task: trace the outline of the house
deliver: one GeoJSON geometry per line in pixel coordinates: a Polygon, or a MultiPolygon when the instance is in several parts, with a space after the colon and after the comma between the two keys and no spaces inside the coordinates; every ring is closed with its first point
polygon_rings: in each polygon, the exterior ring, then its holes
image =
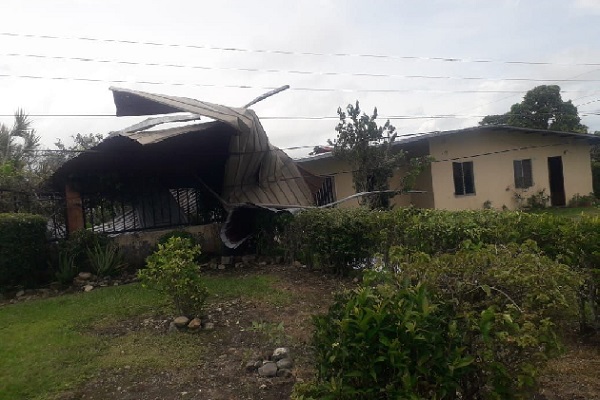
{"type": "MultiPolygon", "coordinates": [[[[517,209],[531,196],[547,196],[548,204],[555,206],[564,206],[576,195],[587,195],[593,192],[590,155],[591,144],[600,143],[600,137],[587,134],[543,130],[506,126],[479,126],[465,129],[406,135],[398,137],[393,146],[406,152],[410,156],[431,156],[434,160],[418,177],[414,188],[416,192],[397,195],[390,202],[397,206],[413,205],[417,207],[453,210],[480,209],[485,207],[517,209]]],[[[347,163],[335,158],[330,151],[321,154],[296,160],[299,166],[309,172],[327,179],[332,192],[329,197],[340,200],[354,194],[351,168],[347,163]]],[[[406,171],[400,170],[390,180],[390,189],[401,189],[401,180],[406,171]]],[[[340,204],[340,207],[354,207],[358,205],[357,198],[340,204]]]]}
{"type": "MultiPolygon", "coordinates": [[[[110,134],[102,143],[63,164],[52,176],[51,183],[54,188],[66,194],[67,226],[69,232],[85,228],[110,234],[145,231],[188,225],[205,225],[215,222],[224,222],[221,237],[226,245],[235,247],[242,243],[252,231],[252,220],[256,214],[265,210],[276,211],[313,205],[313,191],[305,179],[309,174],[301,171],[287,154],[271,144],[256,114],[247,107],[230,107],[192,99],[111,87],[118,116],[162,115],[110,134]],[[206,116],[210,121],[199,122],[206,116]]],[[[319,178],[313,177],[311,181],[319,183],[319,178]]]]}

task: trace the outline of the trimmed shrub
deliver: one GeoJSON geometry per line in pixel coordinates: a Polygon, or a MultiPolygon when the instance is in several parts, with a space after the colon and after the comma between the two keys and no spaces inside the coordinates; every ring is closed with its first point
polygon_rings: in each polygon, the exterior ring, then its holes
{"type": "Polygon", "coordinates": [[[200,254],[200,246],[194,245],[188,238],[172,237],[164,244],[158,244],[159,249],[146,259],[147,268],[138,271],[138,275],[144,287],[154,289],[170,297],[178,313],[191,317],[201,316],[209,292],[200,277],[199,268],[194,259],[200,254]]]}
{"type": "Polygon", "coordinates": [[[461,334],[448,306],[438,302],[423,285],[410,286],[387,283],[372,287],[368,285],[338,294],[327,315],[314,317],[315,331],[314,339],[317,362],[317,380],[307,385],[297,385],[292,399],[430,399],[453,398],[459,388],[461,379],[465,375],[473,361],[461,344],[461,334]]]}
{"type": "Polygon", "coordinates": [[[295,388],[294,399],[530,399],[537,373],[549,357],[557,355],[560,349],[559,339],[561,324],[571,322],[577,313],[576,298],[580,277],[568,267],[543,256],[533,242],[503,246],[480,246],[467,242],[456,253],[432,257],[423,253],[408,253],[399,247],[392,250],[390,260],[397,272],[365,271],[364,286],[338,295],[327,315],[314,317],[317,376],[315,381],[295,388]]]}
{"type": "Polygon", "coordinates": [[[47,266],[45,258],[47,251],[47,239],[46,235],[47,225],[45,218],[41,216],[29,214],[0,214],[0,270],[0,287],[23,286],[31,286],[47,279],[47,266]]]}
{"type": "Polygon", "coordinates": [[[463,343],[467,352],[474,360],[473,368],[463,379],[461,386],[462,398],[519,399],[530,398],[537,373],[549,357],[559,354],[562,328],[569,327],[577,318],[577,291],[583,279],[568,266],[545,257],[533,241],[527,241],[521,245],[475,245],[467,241],[457,253],[431,257],[422,253],[408,254],[400,248],[393,249],[390,259],[400,279],[426,285],[447,304],[452,305],[452,314],[458,319],[463,343]]]}

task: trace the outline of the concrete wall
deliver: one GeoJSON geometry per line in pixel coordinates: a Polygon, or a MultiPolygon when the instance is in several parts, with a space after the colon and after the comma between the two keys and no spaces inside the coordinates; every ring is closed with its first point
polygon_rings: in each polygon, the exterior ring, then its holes
{"type": "Polygon", "coordinates": [[[484,202],[490,201],[493,208],[501,208],[505,206],[510,209],[518,208],[519,204],[515,197],[515,192],[526,198],[542,190],[549,196],[548,157],[562,156],[565,191],[567,201],[577,194],[586,195],[592,191],[592,180],[590,162],[590,147],[585,140],[551,134],[506,132],[507,131],[489,131],[479,132],[475,131],[460,134],[429,138],[431,155],[437,160],[431,166],[432,183],[435,196],[434,208],[454,210],[483,208],[484,202]],[[457,162],[472,161],[475,186],[475,194],[465,195],[455,195],[452,166],[452,161],[457,162]],[[532,159],[533,187],[526,189],[515,189],[513,160],[532,159]]]}
{"type": "Polygon", "coordinates": [[[221,224],[213,223],[213,224],[156,230],[140,232],[134,232],[117,235],[113,239],[120,247],[126,260],[129,264],[140,268],[144,263],[145,258],[153,251],[159,238],[165,234],[174,230],[182,230],[190,233],[194,235],[201,246],[201,250],[203,254],[220,254],[222,249],[222,244],[219,235],[221,224]]]}

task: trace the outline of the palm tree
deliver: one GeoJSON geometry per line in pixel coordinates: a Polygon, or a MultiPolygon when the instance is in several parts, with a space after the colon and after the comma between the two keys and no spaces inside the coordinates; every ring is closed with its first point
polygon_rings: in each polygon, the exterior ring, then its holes
{"type": "Polygon", "coordinates": [[[20,170],[26,167],[31,167],[32,162],[35,158],[34,150],[38,148],[40,144],[40,137],[35,134],[35,130],[31,128],[32,122],[22,109],[18,109],[15,113],[15,120],[11,129],[4,124],[0,124],[0,164],[12,163],[16,170],[20,170]],[[22,138],[19,144],[12,140],[17,137],[22,138]]]}

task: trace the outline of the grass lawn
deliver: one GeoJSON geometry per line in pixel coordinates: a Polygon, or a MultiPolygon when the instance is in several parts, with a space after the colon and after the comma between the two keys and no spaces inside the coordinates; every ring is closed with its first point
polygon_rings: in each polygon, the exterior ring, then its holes
{"type": "MultiPolygon", "coordinates": [[[[201,340],[202,335],[161,335],[141,330],[115,336],[98,334],[93,328],[118,325],[117,321],[160,314],[169,315],[164,298],[153,291],[142,288],[139,284],[105,288],[86,293],[80,293],[0,307],[0,399],[50,399],[57,393],[73,387],[100,370],[129,366],[139,368],[173,368],[191,365],[202,351],[201,340]]],[[[219,300],[236,297],[246,297],[260,300],[276,305],[290,301],[275,289],[276,278],[268,275],[256,275],[245,277],[206,277],[206,284],[219,300]]]]}
{"type": "Polygon", "coordinates": [[[575,219],[579,219],[583,217],[593,216],[600,217],[600,207],[596,206],[597,207],[572,207],[574,208],[566,207],[555,207],[532,211],[530,212],[541,214],[543,213],[575,219]]]}

